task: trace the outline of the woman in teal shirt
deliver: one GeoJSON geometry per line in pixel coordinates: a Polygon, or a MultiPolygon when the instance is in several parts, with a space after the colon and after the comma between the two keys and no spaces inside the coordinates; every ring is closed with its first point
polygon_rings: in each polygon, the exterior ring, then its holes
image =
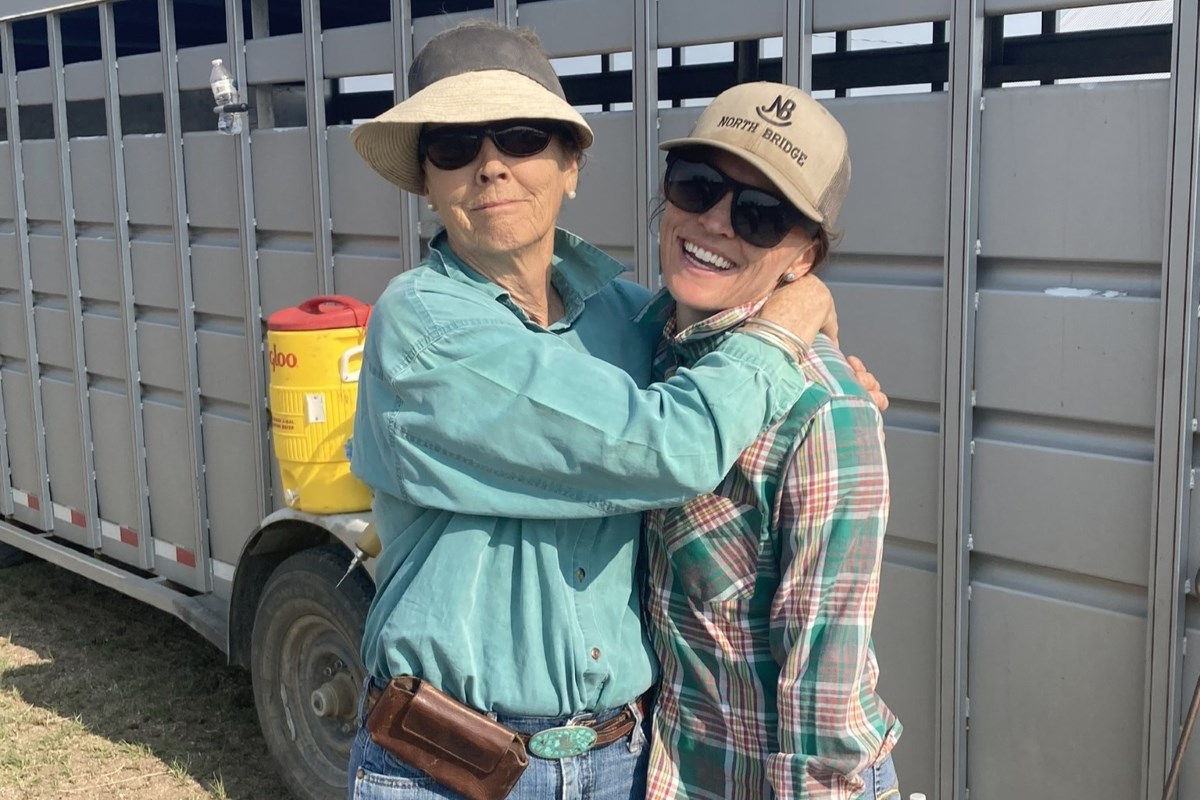
{"type": "MultiPolygon", "coordinates": [[[[645,696],[655,684],[657,664],[643,629],[637,570],[641,511],[681,502],[713,488],[747,444],[796,402],[807,382],[788,349],[760,332],[736,335],[669,381],[650,384],[651,359],[662,325],[632,321],[649,297],[644,288],[617,278],[623,266],[555,225],[561,203],[575,194],[580,154],[593,140],[586,122],[566,103],[555,74],[534,39],[496,26],[473,24],[452,29],[428,43],[409,70],[410,98],[353,132],[354,146],[373,168],[405,190],[424,195],[445,224],[422,265],[393,279],[375,306],[366,342],[355,425],[353,471],[375,491],[374,512],[383,547],[376,573],[378,591],[366,624],[362,655],[377,689],[394,676],[413,676],[526,736],[570,723],[622,735],[562,759],[532,757],[512,797],[634,798],[645,794],[645,696]]],[[[351,770],[351,797],[459,797],[374,743],[365,726],[356,740],[351,770]]],[[[815,278],[779,293],[758,314],[809,342],[833,308],[827,291],[815,278]]]]}

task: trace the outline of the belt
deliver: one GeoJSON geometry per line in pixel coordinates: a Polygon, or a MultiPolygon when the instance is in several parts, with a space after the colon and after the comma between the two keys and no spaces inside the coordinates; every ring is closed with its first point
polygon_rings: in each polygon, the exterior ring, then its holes
{"type": "MultiPolygon", "coordinates": [[[[590,729],[596,736],[587,749],[597,749],[613,743],[630,734],[638,723],[638,718],[647,719],[652,709],[652,689],[639,697],[632,705],[637,707],[637,715],[629,705],[623,706],[619,713],[606,720],[584,719],[564,727],[581,727],[590,729]]],[[[383,694],[383,689],[370,685],[368,691],[367,717],[383,694]]],[[[539,733],[513,732],[529,748],[530,740],[539,733]]],[[[539,748],[535,747],[529,750],[535,755],[540,755],[539,748]]],[[[560,727],[546,730],[561,730],[560,727]]]]}

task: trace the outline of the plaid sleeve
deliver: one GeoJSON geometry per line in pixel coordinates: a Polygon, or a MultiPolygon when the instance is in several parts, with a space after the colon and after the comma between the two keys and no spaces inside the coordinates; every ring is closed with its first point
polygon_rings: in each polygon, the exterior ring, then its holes
{"type": "Polygon", "coordinates": [[[781,583],[771,610],[771,650],[781,669],[778,687],[779,752],[768,756],[768,778],[778,798],[849,800],[863,791],[862,771],[870,767],[887,729],[872,702],[875,664],[870,645],[871,627],[878,593],[884,531],[888,512],[889,488],[881,418],[874,404],[857,398],[833,398],[816,413],[795,449],[778,492],[778,529],[781,533],[781,583]]]}

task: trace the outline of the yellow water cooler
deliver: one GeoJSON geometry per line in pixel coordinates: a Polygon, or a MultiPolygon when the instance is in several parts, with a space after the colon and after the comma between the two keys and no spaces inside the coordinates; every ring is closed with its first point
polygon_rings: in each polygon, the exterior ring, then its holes
{"type": "Polygon", "coordinates": [[[295,307],[280,310],[268,318],[267,332],[270,407],[274,450],[279,466],[284,500],[289,507],[311,513],[340,513],[370,509],[371,491],[350,473],[347,444],[351,436],[357,396],[357,381],[371,306],[352,297],[335,295],[314,297],[295,307]]]}

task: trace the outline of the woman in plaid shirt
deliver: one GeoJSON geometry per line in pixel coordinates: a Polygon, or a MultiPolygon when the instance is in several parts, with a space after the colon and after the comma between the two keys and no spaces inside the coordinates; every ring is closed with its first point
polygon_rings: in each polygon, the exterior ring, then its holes
{"type": "Polygon", "coordinates": [[[792,347],[811,384],[793,408],[751,444],[716,490],[676,508],[648,513],[649,592],[646,604],[662,672],[648,786],[648,798],[867,798],[895,800],[900,795],[890,754],[902,726],[875,692],[878,670],[869,635],[877,597],[889,492],[880,413],[833,342],[820,335],[811,347],[754,315],[774,289],[817,268],[828,253],[831,229],[848,187],[850,168],[845,134],[833,116],[801,90],[772,82],[737,85],[720,95],[701,116],[691,136],[662,144],[668,155],[660,243],[664,291],[642,312],[664,319],[667,327],[655,361],[655,379],[665,378],[711,351],[733,330],[792,347]]]}

